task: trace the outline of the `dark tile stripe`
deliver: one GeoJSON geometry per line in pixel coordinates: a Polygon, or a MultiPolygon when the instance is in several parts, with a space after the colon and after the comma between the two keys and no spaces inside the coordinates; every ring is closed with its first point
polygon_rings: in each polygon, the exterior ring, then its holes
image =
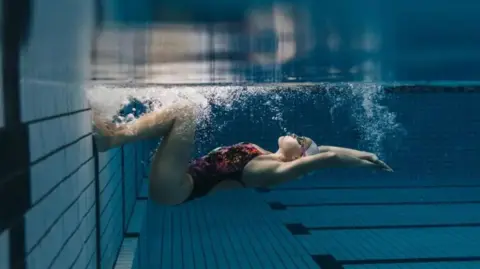
{"type": "Polygon", "coordinates": [[[318,264],[321,269],[344,269],[343,265],[331,255],[312,255],[312,259],[318,264]]]}
{"type": "Polygon", "coordinates": [[[20,57],[21,45],[28,40],[29,29],[31,16],[31,0],[3,0],[2,5],[3,16],[2,43],[2,51],[3,105],[5,120],[5,125],[0,134],[0,234],[6,229],[10,228],[9,244],[10,262],[9,267],[21,269],[26,268],[25,239],[25,222],[24,215],[31,206],[30,194],[29,145],[28,128],[21,121],[20,82],[20,57]]]}
{"type": "Polygon", "coordinates": [[[286,228],[293,234],[291,235],[308,235],[310,234],[309,229],[302,224],[300,223],[293,223],[289,224],[285,224],[286,228]]]}
{"type": "Polygon", "coordinates": [[[358,190],[381,189],[432,189],[455,188],[476,188],[480,187],[480,184],[452,184],[450,185],[422,185],[414,186],[416,185],[406,186],[393,186],[395,185],[389,186],[312,186],[280,188],[272,188],[274,189],[266,188],[256,188],[257,192],[263,192],[261,193],[272,192],[288,191],[319,190],[358,190]]]}
{"type": "Polygon", "coordinates": [[[287,208],[310,207],[315,207],[348,206],[393,206],[416,205],[455,205],[476,204],[480,204],[480,201],[434,201],[430,202],[428,201],[424,202],[421,201],[417,202],[369,202],[367,203],[363,202],[353,203],[355,202],[347,203],[342,202],[336,203],[316,203],[294,204],[284,204],[280,202],[267,202],[272,210],[286,210],[287,208]]]}
{"type": "Polygon", "coordinates": [[[272,210],[286,210],[288,205],[282,204],[284,203],[276,202],[268,202],[267,204],[269,205],[272,210]]]}
{"type": "Polygon", "coordinates": [[[480,223],[452,223],[448,224],[429,224],[407,225],[381,225],[359,226],[335,226],[313,227],[306,228],[310,231],[315,230],[319,230],[323,231],[328,230],[362,230],[385,229],[417,229],[440,228],[449,228],[472,227],[480,227],[480,223]]]}
{"type": "Polygon", "coordinates": [[[126,237],[124,238],[137,238],[141,235],[140,234],[139,232],[126,232],[124,236],[126,237]]]}
{"type": "Polygon", "coordinates": [[[480,256],[449,257],[417,258],[386,259],[372,259],[350,260],[339,260],[335,259],[332,255],[326,254],[328,255],[312,255],[312,259],[323,269],[343,269],[345,265],[361,265],[400,264],[406,264],[429,263],[439,263],[446,262],[450,263],[455,262],[473,262],[480,261],[480,256]]]}
{"type": "Polygon", "coordinates": [[[476,227],[480,227],[480,223],[455,223],[433,224],[395,225],[373,225],[351,226],[331,226],[311,227],[307,227],[300,223],[291,223],[289,224],[285,224],[286,228],[294,235],[306,235],[310,234],[310,231],[347,230],[358,230],[393,229],[418,229],[441,228],[455,228],[476,227]]]}
{"type": "Polygon", "coordinates": [[[480,256],[465,256],[463,257],[444,257],[422,258],[414,258],[392,259],[376,259],[354,260],[339,260],[338,262],[344,265],[356,265],[379,264],[397,264],[420,263],[431,263],[454,262],[469,262],[480,261],[480,256]]]}

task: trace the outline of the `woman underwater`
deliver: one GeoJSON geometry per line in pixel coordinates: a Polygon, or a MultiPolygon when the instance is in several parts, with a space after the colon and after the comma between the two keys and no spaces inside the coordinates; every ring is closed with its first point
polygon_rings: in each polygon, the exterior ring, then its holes
{"type": "Polygon", "coordinates": [[[372,153],[331,146],[318,146],[310,138],[291,134],[278,137],[278,150],[274,152],[267,151],[259,146],[251,143],[242,143],[216,148],[206,155],[191,161],[191,153],[193,149],[196,126],[195,121],[195,106],[186,101],[167,106],[155,111],[144,114],[127,126],[118,126],[110,122],[105,122],[94,117],[95,140],[99,151],[104,151],[143,139],[163,138],[160,145],[153,158],[151,165],[149,193],[150,199],[160,204],[169,205],[178,205],[204,196],[217,190],[238,187],[269,187],[297,179],[306,174],[323,168],[342,167],[363,167],[392,172],[391,168],[372,153]]]}

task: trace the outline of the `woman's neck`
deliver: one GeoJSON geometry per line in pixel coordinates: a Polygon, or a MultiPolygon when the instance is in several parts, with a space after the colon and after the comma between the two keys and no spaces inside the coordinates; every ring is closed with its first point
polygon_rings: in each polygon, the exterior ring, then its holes
{"type": "Polygon", "coordinates": [[[278,149],[277,152],[271,154],[272,157],[280,161],[284,162],[289,161],[287,157],[285,156],[284,152],[280,149],[278,149]]]}

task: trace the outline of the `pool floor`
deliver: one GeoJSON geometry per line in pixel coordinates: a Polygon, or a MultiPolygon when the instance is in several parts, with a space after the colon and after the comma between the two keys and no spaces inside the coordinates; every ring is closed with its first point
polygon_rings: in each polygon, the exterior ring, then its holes
{"type": "Polygon", "coordinates": [[[267,268],[284,269],[297,268],[322,268],[327,269],[350,268],[480,268],[480,182],[476,185],[470,180],[463,182],[459,180],[436,182],[405,180],[380,181],[376,180],[323,180],[309,179],[295,182],[273,190],[262,190],[228,191],[179,207],[161,207],[149,212],[148,229],[148,268],[202,269],[267,268]]]}

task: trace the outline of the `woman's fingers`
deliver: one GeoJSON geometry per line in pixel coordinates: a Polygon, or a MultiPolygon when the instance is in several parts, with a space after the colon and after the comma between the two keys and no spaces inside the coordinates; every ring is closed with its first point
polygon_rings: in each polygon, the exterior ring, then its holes
{"type": "Polygon", "coordinates": [[[384,162],[378,158],[378,156],[372,153],[365,152],[365,156],[364,154],[361,158],[362,159],[372,163],[373,164],[378,168],[379,168],[382,170],[390,172],[393,172],[393,169],[388,165],[384,162]]]}
{"type": "Polygon", "coordinates": [[[393,169],[388,165],[384,162],[380,160],[375,161],[377,162],[373,162],[376,164],[383,170],[390,172],[393,172],[393,169]]]}

